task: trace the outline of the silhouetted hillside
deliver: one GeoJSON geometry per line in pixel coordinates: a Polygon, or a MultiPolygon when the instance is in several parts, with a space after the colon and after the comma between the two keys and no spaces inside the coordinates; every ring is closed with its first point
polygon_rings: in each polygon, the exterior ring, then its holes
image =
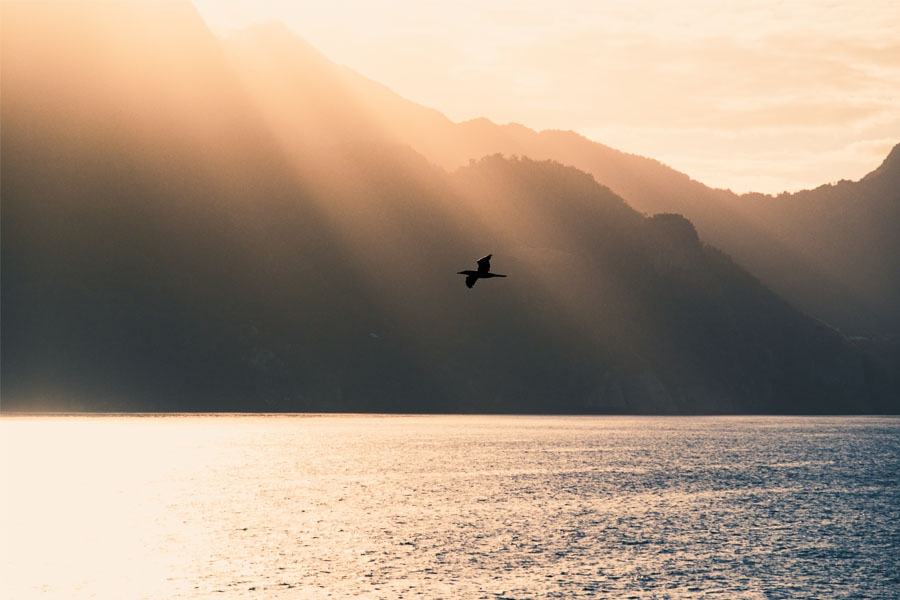
{"type": "Polygon", "coordinates": [[[437,164],[451,170],[488,154],[528,156],[537,160],[553,160],[585,170],[625,199],[633,208],[648,214],[667,212],[684,214],[696,224],[703,239],[721,248],[800,309],[850,334],[879,335],[900,333],[900,274],[895,257],[900,256],[895,231],[900,230],[900,193],[898,160],[888,160],[877,172],[856,183],[847,182],[776,198],[755,194],[738,196],[726,190],[714,190],[652,159],[625,154],[569,131],[535,131],[518,124],[497,125],[484,118],[457,124],[433,110],[405,100],[383,86],[333,64],[281,26],[271,25],[249,30],[231,39],[227,45],[261,104],[269,104],[268,111],[277,131],[288,132],[294,143],[307,137],[311,121],[341,136],[378,138],[392,143],[407,144],[437,164]],[[298,109],[293,100],[310,97],[327,110],[298,109]]]}
{"type": "MultiPolygon", "coordinates": [[[[499,126],[483,120],[460,124],[451,139],[468,138],[467,149],[448,164],[458,163],[465,153],[475,156],[497,152],[555,160],[585,170],[624,198],[633,208],[645,213],[673,212],[683,214],[696,223],[702,239],[721,248],[800,309],[851,334],[880,335],[900,333],[900,239],[894,232],[900,230],[900,163],[889,158],[882,167],[859,182],[842,182],[808,191],[772,197],[758,194],[736,195],[726,190],[713,190],[653,160],[621,153],[570,132],[546,131],[538,133],[516,125],[499,126]]],[[[415,148],[427,148],[429,143],[410,142],[415,148]]],[[[436,160],[441,158],[438,153],[427,154],[436,160]]]]}
{"type": "Polygon", "coordinates": [[[879,168],[858,182],[843,181],[807,191],[777,196],[748,195],[740,197],[749,220],[769,223],[769,233],[787,252],[777,253],[776,248],[765,249],[748,243],[747,262],[763,272],[800,306],[809,307],[810,312],[848,332],[871,336],[900,333],[900,232],[900,145],[897,145],[879,168]],[[784,255],[802,257],[808,266],[805,272],[800,270],[800,259],[785,262],[784,255]]]}
{"type": "Polygon", "coordinates": [[[585,172],[556,162],[489,155],[449,174],[375,125],[359,104],[331,96],[341,87],[317,58],[302,67],[287,49],[265,69],[252,69],[218,44],[189,4],[37,4],[3,5],[2,200],[2,409],[133,410],[593,412],[896,412],[896,390],[876,360],[827,327],[797,312],[720,252],[704,244],[691,222],[675,213],[644,217],[585,172]],[[492,251],[495,270],[510,275],[467,289],[456,273],[492,251]]]}

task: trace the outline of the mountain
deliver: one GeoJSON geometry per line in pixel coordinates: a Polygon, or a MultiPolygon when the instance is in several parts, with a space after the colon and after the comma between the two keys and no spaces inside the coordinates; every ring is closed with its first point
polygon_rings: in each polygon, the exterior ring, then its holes
{"type": "Polygon", "coordinates": [[[900,238],[893,233],[900,229],[900,162],[897,147],[880,168],[859,182],[842,182],[808,191],[774,197],[757,194],[737,195],[729,191],[710,188],[652,159],[623,153],[568,131],[535,131],[518,124],[497,125],[484,118],[457,124],[435,111],[406,100],[383,86],[329,61],[281,25],[273,23],[248,30],[228,40],[227,46],[259,102],[266,105],[276,131],[289,132],[292,139],[301,139],[313,119],[333,133],[342,131],[411,146],[431,161],[450,170],[466,165],[470,160],[497,153],[560,162],[588,172],[642,213],[681,213],[694,222],[702,238],[720,248],[803,311],[852,335],[875,336],[900,333],[900,238]],[[313,101],[320,109],[307,112],[295,110],[291,103],[297,98],[313,101]]]}
{"type": "MultiPolygon", "coordinates": [[[[380,104],[393,105],[391,92],[332,65],[279,27],[223,44],[212,35],[189,3],[116,4],[68,2],[4,4],[2,135],[0,139],[2,359],[2,410],[304,411],[654,413],[897,412],[897,387],[876,356],[793,308],[720,251],[704,243],[691,221],[678,214],[643,215],[588,173],[555,161],[488,155],[449,173],[387,126],[380,104]],[[510,276],[467,288],[457,273],[492,252],[494,270],[510,276]],[[353,81],[368,93],[346,92],[353,81]]],[[[432,122],[450,123],[436,112],[414,106],[419,129],[432,122]]]]}

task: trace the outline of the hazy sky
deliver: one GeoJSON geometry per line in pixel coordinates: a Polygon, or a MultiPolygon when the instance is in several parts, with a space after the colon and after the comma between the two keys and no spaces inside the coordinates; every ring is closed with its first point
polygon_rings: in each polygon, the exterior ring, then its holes
{"type": "Polygon", "coordinates": [[[333,60],[385,84],[407,98],[437,109],[456,121],[485,116],[498,123],[518,122],[536,129],[570,129],[618,149],[655,158],[707,184],[742,191],[776,192],[806,188],[842,179],[857,179],[877,167],[900,136],[900,3],[896,0],[553,0],[480,0],[371,2],[363,0],[193,0],[209,24],[220,35],[258,21],[280,20],[333,60]]]}

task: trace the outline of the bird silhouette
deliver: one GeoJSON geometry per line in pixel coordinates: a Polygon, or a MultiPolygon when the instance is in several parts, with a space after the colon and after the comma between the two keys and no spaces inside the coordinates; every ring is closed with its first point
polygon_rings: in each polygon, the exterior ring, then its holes
{"type": "Polygon", "coordinates": [[[457,273],[466,275],[465,283],[468,288],[472,288],[478,279],[481,278],[506,277],[506,275],[494,273],[490,273],[490,260],[493,254],[490,254],[476,261],[478,266],[478,271],[468,270],[461,271],[457,273]]]}

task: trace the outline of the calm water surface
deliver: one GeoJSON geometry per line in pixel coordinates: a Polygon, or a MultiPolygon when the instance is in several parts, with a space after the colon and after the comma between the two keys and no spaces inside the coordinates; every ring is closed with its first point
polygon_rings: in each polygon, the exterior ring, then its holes
{"type": "Polygon", "coordinates": [[[630,598],[900,598],[900,418],[654,418],[271,416],[162,416],[158,417],[5,417],[1,420],[0,597],[5,598],[630,598]]]}

